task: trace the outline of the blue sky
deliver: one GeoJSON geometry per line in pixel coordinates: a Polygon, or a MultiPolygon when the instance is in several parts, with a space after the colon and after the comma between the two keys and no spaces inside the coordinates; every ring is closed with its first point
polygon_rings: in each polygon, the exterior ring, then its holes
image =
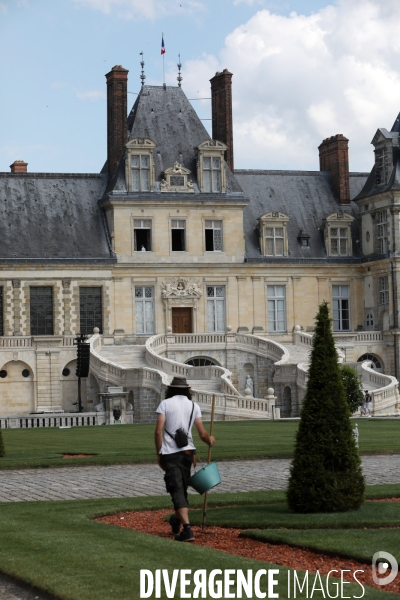
{"type": "MultiPolygon", "coordinates": [[[[146,84],[162,84],[161,35],[163,31],[167,51],[165,57],[166,78],[169,85],[176,85],[178,52],[183,65],[183,88],[189,98],[209,97],[209,80],[217,70],[228,67],[233,73],[235,164],[237,168],[290,169],[318,169],[318,145],[325,137],[343,132],[350,140],[350,166],[352,170],[370,170],[373,158],[371,140],[378,127],[390,128],[400,109],[399,37],[400,11],[398,0],[351,0],[331,2],[316,0],[76,0],[0,0],[0,71],[2,79],[0,106],[0,171],[8,171],[13,160],[22,159],[29,163],[28,171],[67,172],[99,172],[106,158],[106,97],[105,74],[117,63],[130,70],[128,105],[132,105],[140,88],[140,51],[145,53],[146,84]]],[[[194,100],[193,104],[202,119],[210,119],[210,100],[194,100]]]]}

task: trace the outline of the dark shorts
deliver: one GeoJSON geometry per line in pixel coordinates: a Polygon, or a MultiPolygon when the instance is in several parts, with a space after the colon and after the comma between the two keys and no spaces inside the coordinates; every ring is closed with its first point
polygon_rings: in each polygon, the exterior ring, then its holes
{"type": "Polygon", "coordinates": [[[193,454],[187,454],[184,452],[178,452],[176,453],[162,456],[162,464],[165,470],[164,480],[166,485],[166,490],[171,496],[174,507],[175,510],[181,508],[185,508],[189,507],[187,495],[187,483],[191,474],[191,467],[193,463],[193,454]]]}

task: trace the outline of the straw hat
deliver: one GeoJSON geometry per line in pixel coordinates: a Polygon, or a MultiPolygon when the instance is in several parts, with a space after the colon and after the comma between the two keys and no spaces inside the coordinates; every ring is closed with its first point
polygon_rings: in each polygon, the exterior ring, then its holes
{"type": "Polygon", "coordinates": [[[174,377],[169,385],[169,387],[187,389],[189,389],[190,386],[188,384],[186,378],[182,377],[174,377]]]}

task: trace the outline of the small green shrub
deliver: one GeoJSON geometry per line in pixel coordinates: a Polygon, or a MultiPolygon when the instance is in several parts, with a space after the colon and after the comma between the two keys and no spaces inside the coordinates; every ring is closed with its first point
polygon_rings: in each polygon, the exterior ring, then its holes
{"type": "Polygon", "coordinates": [[[362,404],[364,397],[362,389],[362,383],[359,378],[356,369],[353,368],[347,365],[342,365],[341,368],[342,379],[350,411],[352,414],[356,412],[362,404]]]}

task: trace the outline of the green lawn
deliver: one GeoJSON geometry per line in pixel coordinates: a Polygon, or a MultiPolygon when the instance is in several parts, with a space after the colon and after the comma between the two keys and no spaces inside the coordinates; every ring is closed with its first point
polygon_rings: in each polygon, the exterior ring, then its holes
{"type": "MultiPolygon", "coordinates": [[[[92,520],[94,516],[122,511],[170,507],[170,498],[166,497],[48,502],[12,503],[0,505],[0,571],[23,580],[64,600],[129,600],[139,598],[139,569],[147,569],[153,572],[157,569],[167,569],[171,576],[173,569],[206,569],[208,573],[213,569],[259,570],[274,567],[263,562],[242,558],[207,548],[178,543],[174,541],[103,524],[92,520]]],[[[263,511],[279,498],[276,492],[258,492],[260,493],[223,494],[210,496],[210,505],[240,505],[264,502],[263,511]]],[[[366,587],[365,599],[370,600],[389,600],[400,596],[366,587]]],[[[279,570],[278,585],[279,598],[286,598],[287,569],[274,566],[279,570]]],[[[346,585],[346,591],[349,597],[361,595],[358,585],[346,585]]],[[[202,506],[202,498],[196,495],[192,500],[192,505],[202,506]]],[[[345,532],[349,554],[352,548],[352,538],[345,532]]],[[[374,550],[367,541],[366,547],[369,560],[374,550]]],[[[314,592],[313,599],[323,598],[322,592],[314,592]]],[[[297,593],[297,598],[305,598],[305,594],[297,593]]],[[[386,486],[386,493],[391,495],[390,486],[386,486]]],[[[181,597],[178,590],[174,598],[181,597]]],[[[328,532],[326,539],[331,539],[328,532]]]]}
{"type": "MultiPolygon", "coordinates": [[[[75,464],[106,464],[154,461],[153,425],[148,424],[98,427],[77,427],[70,429],[46,428],[1,430],[6,450],[6,456],[0,459],[0,468],[41,467],[75,464]],[[86,453],[96,455],[86,459],[62,459],[62,453],[86,453]]],[[[216,422],[213,429],[218,442],[213,449],[213,457],[216,461],[237,458],[285,457],[292,456],[298,421],[283,421],[258,421],[216,422]]],[[[400,453],[400,420],[357,419],[360,435],[360,453],[400,453]]],[[[200,458],[205,460],[207,456],[207,447],[198,440],[196,432],[195,439],[200,458]]]]}

